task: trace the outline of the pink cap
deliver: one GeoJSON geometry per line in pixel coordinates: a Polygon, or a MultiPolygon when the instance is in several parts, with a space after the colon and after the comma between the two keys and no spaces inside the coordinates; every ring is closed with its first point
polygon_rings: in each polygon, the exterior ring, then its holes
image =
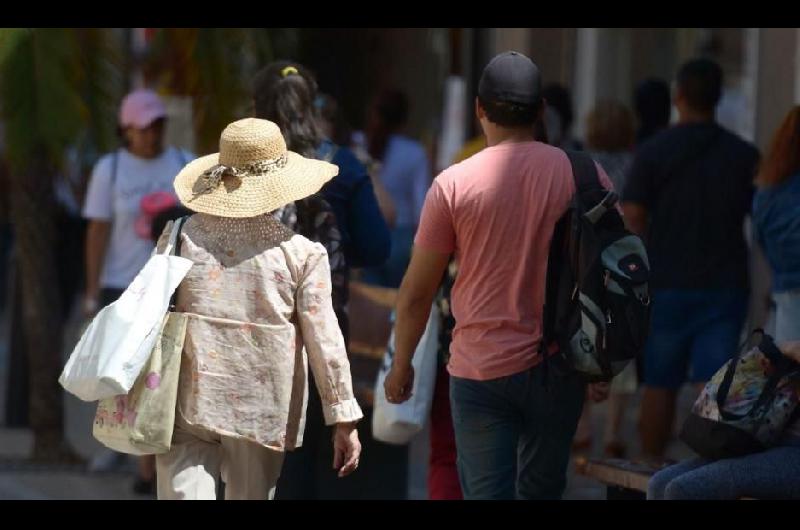
{"type": "Polygon", "coordinates": [[[129,93],[124,99],[122,103],[119,115],[119,122],[122,127],[134,127],[140,129],[146,128],[153,123],[156,119],[163,118],[167,116],[166,108],[160,97],[156,93],[151,90],[145,89],[141,89],[129,93]]]}

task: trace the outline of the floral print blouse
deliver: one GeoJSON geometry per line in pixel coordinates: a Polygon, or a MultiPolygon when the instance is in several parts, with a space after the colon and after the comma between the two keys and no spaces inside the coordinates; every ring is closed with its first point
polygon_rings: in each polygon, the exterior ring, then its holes
{"type": "Polygon", "coordinates": [[[273,212],[273,216],[290,229],[314,242],[319,242],[324,246],[327,252],[331,271],[333,306],[347,345],[348,333],[348,319],[347,308],[349,289],[349,272],[342,244],[342,239],[332,207],[320,194],[315,194],[302,200],[291,203],[273,212]]]}
{"type": "MultiPolygon", "coordinates": [[[[195,262],[178,289],[176,310],[189,316],[181,368],[177,410],[187,422],[223,435],[249,440],[279,452],[302,446],[309,381],[307,369],[310,364],[322,401],[325,423],[330,424],[359,420],[364,416],[354,397],[350,369],[344,342],[331,302],[331,273],[327,254],[323,246],[293,232],[269,214],[252,218],[234,219],[195,214],[186,221],[182,230],[180,255],[195,262]]],[[[164,248],[172,223],[166,228],[158,245],[164,248]]]]}

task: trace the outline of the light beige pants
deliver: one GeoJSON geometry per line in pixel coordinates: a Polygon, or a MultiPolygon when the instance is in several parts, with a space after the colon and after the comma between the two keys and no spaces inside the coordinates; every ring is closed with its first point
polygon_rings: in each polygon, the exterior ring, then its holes
{"type": "Polygon", "coordinates": [[[188,425],[178,412],[170,452],[156,456],[158,500],[215,500],[217,488],[217,477],[221,477],[225,484],[225,500],[270,500],[274,498],[275,487],[281,471],[284,455],[255,443],[224,436],[199,427],[188,425]]]}

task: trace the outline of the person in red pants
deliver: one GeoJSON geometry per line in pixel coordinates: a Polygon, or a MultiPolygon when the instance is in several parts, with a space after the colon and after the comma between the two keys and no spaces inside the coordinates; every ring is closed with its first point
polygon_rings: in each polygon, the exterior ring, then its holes
{"type": "Polygon", "coordinates": [[[449,348],[455,321],[450,311],[450,294],[457,270],[456,262],[451,262],[446,275],[437,301],[440,311],[442,321],[440,326],[438,368],[432,405],[430,431],[431,447],[429,460],[428,489],[430,500],[459,500],[463,499],[456,464],[456,444],[450,407],[449,388],[449,376],[446,367],[449,356],[449,348]]]}
{"type": "Polygon", "coordinates": [[[445,367],[440,367],[437,375],[436,384],[431,414],[431,446],[429,462],[428,482],[429,500],[459,500],[463,499],[456,466],[456,450],[455,439],[450,408],[449,391],[449,375],[445,367]]]}

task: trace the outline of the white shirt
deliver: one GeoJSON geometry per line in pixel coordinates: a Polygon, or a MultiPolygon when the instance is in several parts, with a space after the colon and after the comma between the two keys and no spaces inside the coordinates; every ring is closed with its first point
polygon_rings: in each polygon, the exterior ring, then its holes
{"type": "Polygon", "coordinates": [[[135,221],[141,214],[140,203],[143,197],[153,192],[164,191],[174,194],[173,183],[175,177],[185,164],[195,158],[190,152],[169,147],[156,159],[146,159],[135,156],[125,149],[120,149],[101,158],[95,166],[91,177],[82,215],[88,219],[112,222],[112,230],[100,280],[100,287],[105,288],[125,289],[148,260],[154,247],[153,240],[139,237],[135,230],[135,221]],[[115,155],[116,159],[116,173],[112,175],[115,155]]]}

